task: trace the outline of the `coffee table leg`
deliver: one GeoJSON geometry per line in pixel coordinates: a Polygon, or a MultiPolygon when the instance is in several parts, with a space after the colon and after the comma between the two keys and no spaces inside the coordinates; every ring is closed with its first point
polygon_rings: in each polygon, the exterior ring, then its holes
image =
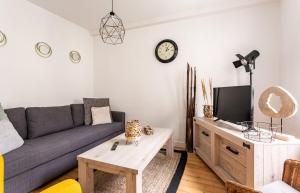
{"type": "Polygon", "coordinates": [[[172,157],[173,157],[174,153],[174,142],[173,135],[171,135],[166,144],[166,152],[167,156],[172,157]]]}
{"type": "Polygon", "coordinates": [[[126,176],[126,193],[142,193],[142,174],[137,174],[127,173],[126,176]]]}
{"type": "Polygon", "coordinates": [[[78,172],[79,182],[81,186],[82,189],[82,193],[94,193],[94,178],[93,169],[89,168],[86,162],[79,160],[78,163],[78,172]]]}

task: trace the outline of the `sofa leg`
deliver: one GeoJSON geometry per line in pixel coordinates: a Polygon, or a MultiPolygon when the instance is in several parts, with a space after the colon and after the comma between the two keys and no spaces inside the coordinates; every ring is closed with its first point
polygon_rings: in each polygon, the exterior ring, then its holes
{"type": "Polygon", "coordinates": [[[85,161],[79,160],[78,163],[78,170],[79,182],[81,186],[82,190],[82,193],[94,193],[94,176],[93,169],[89,168],[87,163],[85,161]]]}

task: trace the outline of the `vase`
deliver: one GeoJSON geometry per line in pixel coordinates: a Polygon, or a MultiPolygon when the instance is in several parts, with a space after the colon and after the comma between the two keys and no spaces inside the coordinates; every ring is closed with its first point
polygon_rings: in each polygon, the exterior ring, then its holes
{"type": "Polygon", "coordinates": [[[213,105],[203,105],[203,113],[205,118],[213,118],[213,105]]]}

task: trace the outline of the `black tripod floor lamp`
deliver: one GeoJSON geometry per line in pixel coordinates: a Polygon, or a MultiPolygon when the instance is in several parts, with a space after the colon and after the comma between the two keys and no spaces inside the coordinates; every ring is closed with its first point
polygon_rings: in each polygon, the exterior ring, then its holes
{"type": "MultiPolygon", "coordinates": [[[[250,121],[253,122],[254,120],[254,97],[253,80],[253,72],[255,68],[255,62],[256,58],[261,54],[256,50],[253,50],[247,55],[245,57],[240,54],[236,54],[239,60],[233,62],[235,68],[240,68],[238,67],[244,66],[245,70],[250,73],[250,78],[251,96],[251,104],[250,117],[250,121]]],[[[254,127],[250,128],[248,129],[254,129],[252,128],[254,127]]]]}

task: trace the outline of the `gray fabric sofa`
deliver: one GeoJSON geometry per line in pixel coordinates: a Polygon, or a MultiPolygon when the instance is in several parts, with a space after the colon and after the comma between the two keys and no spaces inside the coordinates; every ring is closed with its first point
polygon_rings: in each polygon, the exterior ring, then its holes
{"type": "Polygon", "coordinates": [[[84,126],[84,109],[83,104],[71,104],[73,105],[54,107],[37,107],[5,109],[8,117],[25,142],[23,146],[4,155],[5,165],[5,193],[26,193],[31,191],[56,178],[76,166],[77,162],[76,156],[124,132],[125,124],[125,113],[112,111],[113,123],[93,126],[84,126]]]}

